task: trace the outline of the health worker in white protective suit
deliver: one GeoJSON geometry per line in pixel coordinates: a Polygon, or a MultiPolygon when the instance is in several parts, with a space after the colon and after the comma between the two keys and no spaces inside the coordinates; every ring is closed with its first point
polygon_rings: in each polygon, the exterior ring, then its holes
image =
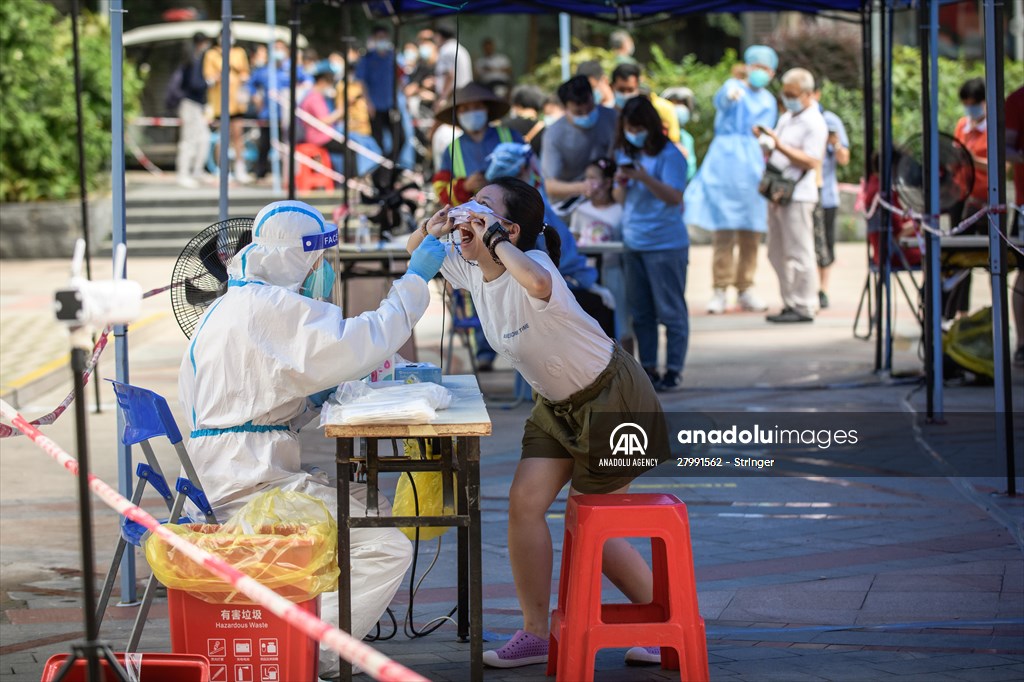
{"type": "MultiPolygon", "coordinates": [[[[319,298],[329,298],[334,275],[324,258],[324,249],[337,245],[337,227],[326,225],[320,211],[299,201],[280,201],[264,207],[255,218],[252,241],[228,263],[229,288],[204,314],[183,358],[179,376],[180,400],[190,420],[191,438],[188,448],[201,482],[219,519],[225,520],[254,495],[272,488],[299,491],[322,499],[331,511],[337,509],[335,488],[323,473],[313,475],[304,471],[298,428],[314,417],[326,394],[340,383],[365,377],[404,344],[429,303],[428,281],[436,275],[446,254],[439,241],[425,242],[411,255],[407,274],[397,280],[378,309],[347,320],[338,306],[319,298]]],[[[411,559],[411,543],[395,528],[363,528],[351,530],[352,635],[361,640],[377,622],[397,590],[411,559]]],[[[330,675],[338,670],[337,653],[320,648],[320,675],[330,675]]],[[[323,594],[320,613],[328,620],[337,624],[337,594],[323,594]]],[[[352,515],[365,513],[365,486],[352,486],[352,515]]]]}

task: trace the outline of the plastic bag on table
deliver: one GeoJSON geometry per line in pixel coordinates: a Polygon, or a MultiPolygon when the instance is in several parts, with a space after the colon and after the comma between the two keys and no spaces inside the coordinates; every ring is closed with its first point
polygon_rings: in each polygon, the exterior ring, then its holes
{"type": "MultiPolygon", "coordinates": [[[[452,506],[443,506],[443,480],[441,472],[412,472],[403,474],[399,479],[396,489],[392,511],[392,516],[427,516],[450,515],[456,513],[452,506]]],[[[429,540],[439,537],[448,531],[450,527],[419,527],[419,540],[429,540]]],[[[419,459],[420,451],[416,440],[408,439],[404,441],[405,456],[419,459]]],[[[416,527],[398,527],[411,541],[416,539],[416,527]]],[[[440,456],[432,451],[431,443],[428,439],[426,443],[426,459],[436,459],[440,456]]],[[[453,490],[456,490],[455,477],[453,473],[453,490]]]]}
{"type": "MultiPolygon", "coordinates": [[[[336,590],[339,573],[337,562],[337,527],[326,505],[318,499],[303,493],[274,489],[253,498],[223,525],[209,524],[164,525],[168,530],[231,564],[235,568],[296,603],[307,601],[324,592],[336,590]]],[[[150,534],[145,544],[146,558],[158,580],[168,588],[184,590],[209,603],[253,603],[246,597],[202,566],[197,564],[157,536],[150,534]]]]}
{"type": "Polygon", "coordinates": [[[428,423],[436,417],[436,411],[448,408],[452,401],[452,395],[448,388],[429,382],[407,384],[399,382],[381,382],[372,386],[359,382],[346,382],[339,387],[332,398],[325,403],[321,412],[320,425],[333,424],[347,425],[398,422],[409,424],[428,423]]]}

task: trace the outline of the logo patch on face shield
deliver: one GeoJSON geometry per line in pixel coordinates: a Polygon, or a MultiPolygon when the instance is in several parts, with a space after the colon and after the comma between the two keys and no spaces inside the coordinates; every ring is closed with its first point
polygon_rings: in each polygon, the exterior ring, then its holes
{"type": "Polygon", "coordinates": [[[338,245],[339,239],[338,231],[335,226],[331,231],[327,232],[310,234],[302,237],[303,252],[324,250],[338,245]]]}

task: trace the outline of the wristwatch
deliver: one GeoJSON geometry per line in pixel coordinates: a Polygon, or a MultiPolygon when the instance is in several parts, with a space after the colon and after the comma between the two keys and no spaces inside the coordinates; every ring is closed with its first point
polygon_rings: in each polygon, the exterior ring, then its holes
{"type": "Polygon", "coordinates": [[[501,226],[499,221],[495,220],[486,229],[482,237],[482,241],[487,248],[492,250],[492,241],[500,234],[507,240],[509,237],[508,231],[501,226]]]}

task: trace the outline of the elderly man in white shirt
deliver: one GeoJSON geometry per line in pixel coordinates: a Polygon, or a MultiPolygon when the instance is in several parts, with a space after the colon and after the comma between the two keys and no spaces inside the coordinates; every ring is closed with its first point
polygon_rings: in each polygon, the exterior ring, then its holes
{"type": "Polygon", "coordinates": [[[818,294],[819,282],[814,245],[813,213],[818,200],[817,175],[820,171],[828,136],[827,125],[813,98],[814,77],[807,69],[795,68],[784,73],[782,80],[782,98],[786,111],[780,118],[774,131],[757,127],[754,134],[766,134],[774,148],[768,163],[781,171],[784,177],[796,182],[791,201],[785,204],[772,200],[769,205],[767,242],[768,258],[778,277],[783,305],[781,313],[765,317],[771,323],[800,323],[813,321],[819,306],[818,294]]]}

